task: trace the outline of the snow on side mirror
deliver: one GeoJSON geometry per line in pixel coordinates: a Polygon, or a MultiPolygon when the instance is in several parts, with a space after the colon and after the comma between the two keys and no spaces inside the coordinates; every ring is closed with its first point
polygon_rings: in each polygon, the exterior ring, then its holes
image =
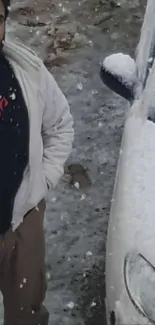
{"type": "Polygon", "coordinates": [[[103,62],[101,69],[100,74],[101,79],[105,85],[113,91],[121,96],[127,100],[131,102],[134,98],[134,90],[137,83],[138,82],[136,65],[135,61],[128,55],[125,55],[121,53],[117,53],[119,54],[113,54],[107,57],[106,58],[103,62]]]}

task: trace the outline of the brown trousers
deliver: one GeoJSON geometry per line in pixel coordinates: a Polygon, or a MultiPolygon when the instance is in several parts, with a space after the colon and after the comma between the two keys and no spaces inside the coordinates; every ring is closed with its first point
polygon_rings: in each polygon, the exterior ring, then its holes
{"type": "Polygon", "coordinates": [[[42,304],[44,300],[46,291],[46,284],[44,268],[45,254],[45,244],[43,224],[45,205],[44,200],[38,205],[38,209],[34,209],[29,212],[24,219],[24,221],[14,233],[10,229],[5,236],[0,236],[0,290],[3,296],[4,312],[4,325],[48,325],[49,314],[42,304]]]}

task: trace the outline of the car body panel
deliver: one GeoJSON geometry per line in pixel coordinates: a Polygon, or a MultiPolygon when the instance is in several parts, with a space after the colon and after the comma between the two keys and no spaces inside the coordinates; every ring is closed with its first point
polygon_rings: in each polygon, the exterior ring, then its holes
{"type": "MultiPolygon", "coordinates": [[[[142,29],[141,36],[137,51],[136,62],[139,78],[139,82],[133,104],[128,110],[123,135],[118,164],[109,222],[106,252],[106,303],[107,321],[108,325],[146,325],[155,323],[148,316],[142,306],[142,312],[136,308],[128,292],[125,284],[124,271],[125,260],[128,254],[141,254],[148,260],[151,265],[155,266],[155,253],[154,249],[155,245],[155,123],[148,120],[148,114],[151,109],[155,110],[155,61],[150,74],[148,72],[148,60],[150,56],[154,55],[155,33],[155,0],[148,0],[146,13],[142,29]]],[[[144,299],[149,300],[149,290],[144,299]]],[[[139,286],[139,295],[141,295],[141,289],[139,286]]],[[[130,292],[134,291],[134,286],[130,292]]]]}
{"type": "MultiPolygon", "coordinates": [[[[106,265],[106,283],[108,308],[109,312],[116,309],[116,302],[124,300],[127,295],[125,288],[123,272],[125,257],[129,252],[136,251],[143,255],[155,266],[155,253],[153,248],[155,247],[155,124],[147,120],[145,122],[141,119],[131,115],[127,120],[125,127],[117,173],[116,186],[114,192],[108,233],[106,265]]],[[[126,324],[124,319],[122,325],[136,324],[130,322],[126,324]]],[[[127,307],[132,310],[132,315],[134,310],[131,305],[127,307]]],[[[141,320],[139,324],[143,324],[141,320]]]]}

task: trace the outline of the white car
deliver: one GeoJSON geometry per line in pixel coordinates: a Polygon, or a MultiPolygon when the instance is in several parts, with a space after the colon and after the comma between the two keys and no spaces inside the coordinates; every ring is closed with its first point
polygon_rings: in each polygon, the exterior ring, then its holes
{"type": "Polygon", "coordinates": [[[124,129],[117,171],[110,216],[107,240],[106,259],[106,301],[107,321],[108,325],[132,325],[155,324],[155,59],[155,0],[148,0],[146,12],[142,29],[140,41],[136,53],[136,59],[134,60],[128,56],[120,53],[111,55],[104,60],[101,70],[101,78],[106,85],[128,100],[130,104],[127,113],[124,129]]]}

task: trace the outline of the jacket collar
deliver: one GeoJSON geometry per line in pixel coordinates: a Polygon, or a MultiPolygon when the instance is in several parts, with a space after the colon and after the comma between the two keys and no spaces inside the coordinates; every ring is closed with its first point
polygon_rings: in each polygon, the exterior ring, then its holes
{"type": "Polygon", "coordinates": [[[35,74],[34,73],[39,71],[41,67],[42,63],[41,59],[37,57],[36,53],[32,50],[27,47],[23,44],[18,41],[15,40],[11,41],[7,35],[4,44],[3,51],[6,56],[10,62],[11,63],[18,65],[22,69],[26,71],[24,72],[31,73],[35,74]]]}

